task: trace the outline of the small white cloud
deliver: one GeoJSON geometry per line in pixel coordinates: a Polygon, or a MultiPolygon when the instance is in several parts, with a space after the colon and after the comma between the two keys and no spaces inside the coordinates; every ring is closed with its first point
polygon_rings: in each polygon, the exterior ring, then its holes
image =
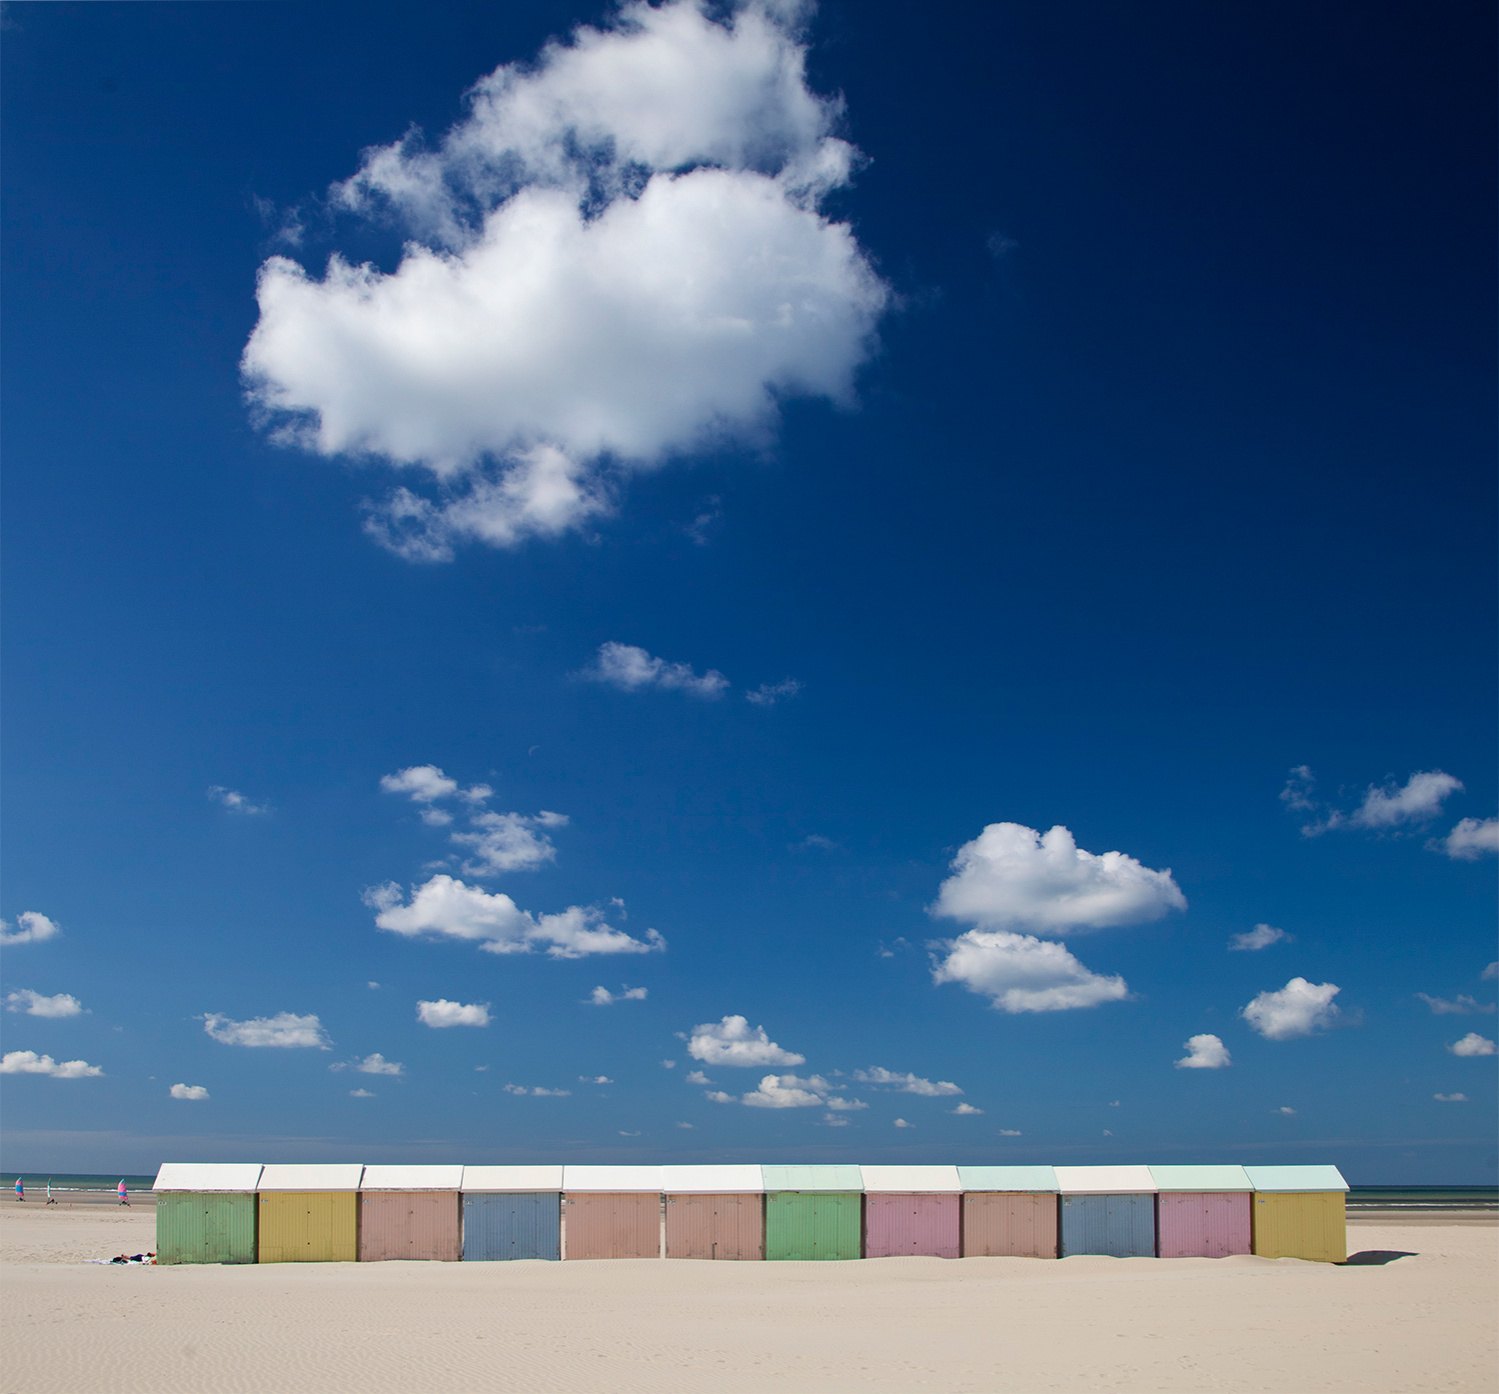
{"type": "Polygon", "coordinates": [[[363,1088],[357,1088],[348,1092],[351,1098],[371,1098],[378,1097],[373,1092],[363,1088]]]}
{"type": "Polygon", "coordinates": [[[897,1118],[893,1120],[893,1126],[897,1128],[908,1128],[916,1126],[903,1118],[897,1118]]]}
{"type": "Polygon", "coordinates": [[[820,834],[809,834],[799,842],[792,845],[792,850],[809,851],[830,851],[839,850],[840,846],[836,841],[820,834]]]}
{"type": "Polygon", "coordinates": [[[27,911],[19,913],[16,919],[17,927],[13,929],[4,921],[0,919],[0,946],[16,946],[21,944],[42,942],[53,938],[60,934],[60,927],[48,917],[37,912],[27,911]]]}
{"type": "Polygon", "coordinates": [[[723,1091],[709,1091],[704,1095],[708,1100],[716,1103],[727,1104],[736,1102],[735,1096],[723,1091]]]}
{"type": "Polygon", "coordinates": [[[53,996],[44,996],[30,989],[19,989],[8,994],[5,999],[8,1011],[48,1018],[64,1018],[79,1015],[84,1011],[78,999],[69,994],[57,994],[53,996]]]}
{"type": "Polygon", "coordinates": [[[1181,1069],[1216,1069],[1228,1067],[1231,1063],[1230,1053],[1217,1035],[1205,1033],[1193,1036],[1183,1045],[1189,1054],[1175,1062],[1175,1067],[1181,1069]]]}
{"type": "Polygon", "coordinates": [[[168,1093],[172,1099],[192,1101],[207,1101],[210,1097],[208,1089],[204,1086],[179,1083],[171,1086],[168,1093]]]}
{"type": "Polygon", "coordinates": [[[32,1051],[11,1051],[0,1057],[0,1074],[39,1074],[61,1079],[73,1079],[103,1076],[102,1068],[90,1065],[81,1059],[58,1063],[49,1055],[39,1055],[32,1051]]]}
{"type": "Polygon", "coordinates": [[[487,1072],[491,1067],[487,1064],[475,1065],[473,1069],[477,1072],[487,1072]]]}
{"type": "Polygon", "coordinates": [[[369,989],[376,990],[380,989],[380,984],[374,981],[370,981],[366,984],[369,989]]]}
{"type": "Polygon", "coordinates": [[[1290,810],[1298,812],[1309,812],[1320,806],[1313,796],[1315,777],[1308,766],[1300,765],[1291,769],[1288,779],[1279,796],[1281,800],[1290,810]]]}
{"type": "Polygon", "coordinates": [[[316,1014],[300,1015],[282,1011],[274,1016],[235,1021],[217,1012],[202,1016],[205,1032],[223,1044],[257,1048],[310,1048],[329,1049],[331,1045],[316,1014]]]}
{"type": "Polygon", "coordinates": [[[534,1087],[520,1086],[508,1083],[502,1087],[505,1092],[520,1096],[551,1097],[571,1097],[571,1091],[562,1089],[551,1089],[538,1086],[534,1087]]]}
{"type": "Polygon", "coordinates": [[[640,940],[608,925],[598,909],[573,906],[559,913],[535,915],[521,910],[506,893],[490,893],[445,874],[439,874],[411,890],[409,903],[399,884],[391,883],[365,891],[364,902],[376,911],[376,927],[409,937],[434,936],[475,942],[483,951],[502,954],[530,952],[542,945],[553,958],[577,958],[594,954],[646,953],[664,950],[666,941],[654,930],[648,930],[640,940]]]}
{"type": "Polygon", "coordinates": [[[770,1040],[763,1026],[749,1027],[746,1017],[739,1015],[727,1015],[718,1023],[700,1024],[692,1028],[688,1045],[689,1055],[709,1066],[755,1067],[769,1065],[795,1066],[805,1063],[805,1056],[785,1049],[770,1040]]]}
{"type": "Polygon", "coordinates": [[[221,786],[211,786],[207,792],[208,798],[218,803],[226,809],[232,812],[250,816],[263,815],[270,812],[269,804],[256,804],[241,792],[221,786]]]}
{"type": "Polygon", "coordinates": [[[684,1077],[684,1081],[690,1085],[703,1086],[707,1086],[713,1083],[702,1070],[693,1070],[684,1077]]]}
{"type": "Polygon", "coordinates": [[[459,789],[458,781],[450,777],[440,768],[431,764],[407,767],[395,773],[382,776],[379,782],[381,790],[390,793],[406,794],[415,802],[428,804],[456,795],[459,789]]]}
{"type": "Polygon", "coordinates": [[[962,1094],[963,1090],[954,1083],[943,1081],[934,1082],[909,1072],[903,1073],[894,1072],[882,1067],[871,1067],[870,1069],[853,1071],[852,1078],[859,1082],[872,1084],[896,1091],[931,1097],[950,1096],[962,1094]]]}
{"type": "Polygon", "coordinates": [[[674,1125],[680,1129],[694,1129],[695,1125],[689,1122],[683,1122],[679,1121],[674,1125]]]}
{"type": "Polygon", "coordinates": [[[795,696],[801,689],[802,684],[798,680],[787,678],[780,682],[772,684],[767,683],[745,693],[746,700],[756,705],[769,707],[775,705],[778,701],[795,696]]]}
{"type": "Polygon", "coordinates": [[[1107,1105],[1110,1107],[1120,1107],[1120,1101],[1116,1100],[1111,1102],[1107,1105]]]}
{"type": "Polygon", "coordinates": [[[1252,930],[1236,935],[1229,943],[1230,950],[1251,952],[1262,950],[1276,943],[1292,941],[1293,937],[1285,930],[1262,923],[1254,926],[1252,930]]]}
{"type": "Polygon", "coordinates": [[[982,1114],[983,1110],[963,1101],[949,1112],[957,1116],[970,1116],[982,1114]]]}
{"type": "Polygon", "coordinates": [[[677,1062],[674,1060],[664,1059],[659,1062],[662,1067],[666,1069],[675,1069],[677,1062]]]}
{"type": "Polygon", "coordinates": [[[1000,1129],[998,1131],[1000,1136],[1017,1137],[1023,1135],[1021,1130],[1000,1129]]]}
{"type": "Polygon", "coordinates": [[[1104,1129],[1103,1132],[1103,1136],[1110,1137],[1114,1136],[1111,1130],[1104,1129]]]}
{"type": "Polygon", "coordinates": [[[642,1135],[640,1131],[632,1131],[618,1130],[618,1135],[625,1137],[637,1137],[642,1135]]]}
{"type": "Polygon", "coordinates": [[[1499,979],[1499,961],[1494,961],[1487,965],[1480,975],[1480,980],[1490,980],[1499,979]]]}
{"type": "Polygon", "coordinates": [[[989,824],[977,838],[961,847],[950,865],[954,874],[942,883],[931,913],[991,930],[1027,930],[1044,937],[1157,920],[1172,910],[1185,910],[1187,902],[1168,869],[1155,871],[1120,851],[1093,854],[1078,848],[1069,829],[1056,825],[1044,834],[1014,822],[989,824]]]}
{"type": "MultiPolygon", "coordinates": [[[[836,1094],[830,1094],[826,1100],[827,1106],[833,1111],[858,1111],[870,1107],[866,1102],[836,1094]]],[[[819,1081],[821,1077],[813,1077],[815,1082],[819,1081]]],[[[843,1086],[829,1086],[834,1088],[838,1088],[843,1086]]],[[[825,1085],[826,1081],[821,1081],[825,1085]]]]}
{"type": "Polygon", "coordinates": [[[1468,1097],[1462,1093],[1455,1093],[1449,1094],[1437,1093],[1433,1095],[1434,1100],[1446,1103],[1465,1103],[1470,1101],[1468,1097]]]}
{"type": "Polygon", "coordinates": [[[1240,1014],[1259,1035],[1270,1040],[1284,1040],[1310,1035],[1335,1023],[1341,1013],[1332,1000],[1342,989],[1332,983],[1314,984],[1301,977],[1293,977],[1282,990],[1262,992],[1241,1010],[1240,1014]]]}
{"type": "Polygon", "coordinates": [[[940,945],[947,955],[933,969],[934,983],[959,982],[973,992],[989,995],[994,1008],[1012,1014],[1080,1009],[1129,998],[1129,989],[1121,975],[1105,976],[1090,971],[1061,943],[1003,930],[974,929],[940,945]]]}
{"type": "Polygon", "coordinates": [[[781,1109],[818,1106],[827,1107],[830,1102],[827,1096],[828,1082],[820,1076],[802,1078],[792,1074],[768,1074],[763,1077],[756,1089],[743,1095],[740,1101],[747,1106],[774,1109],[781,1109]]]}
{"type": "Polygon", "coordinates": [[[433,1001],[417,1001],[417,1018],[424,1025],[434,1028],[444,1028],[461,1026],[486,1027],[491,1023],[490,1004],[486,1003],[465,1004],[445,999],[440,999],[433,1001]]]}
{"type": "Polygon", "coordinates": [[[613,1079],[605,1075],[600,1075],[596,1076],[578,1076],[580,1082],[597,1085],[605,1085],[615,1083],[613,1079]]]}
{"type": "Polygon", "coordinates": [[[1450,858],[1461,860],[1477,860],[1485,855],[1499,854],[1499,818],[1477,819],[1469,817],[1462,819],[1436,847],[1450,858]]]}
{"type": "Polygon", "coordinates": [[[824,1114],[821,1123],[822,1126],[834,1127],[840,1127],[849,1126],[850,1120],[835,1113],[829,1112],[824,1114]]]}
{"type": "Polygon", "coordinates": [[[356,1070],[363,1073],[378,1075],[399,1076],[405,1073],[404,1066],[400,1063],[387,1060],[382,1054],[376,1052],[367,1056],[353,1066],[356,1070]]]}
{"type": "Polygon", "coordinates": [[[1295,1116],[1297,1112],[1296,1109],[1286,1106],[1281,1106],[1275,1111],[1281,1115],[1286,1116],[1295,1116]]]}
{"type": "Polygon", "coordinates": [[[1496,1054],[1496,1042],[1486,1038],[1475,1032],[1470,1032],[1458,1041],[1448,1046],[1449,1051],[1458,1057],[1472,1057],[1491,1056],[1496,1054]]]}
{"type": "MultiPolygon", "coordinates": [[[[1302,827],[1303,836],[1316,837],[1332,830],[1354,828],[1379,832],[1427,822],[1439,814],[1446,799],[1465,787],[1458,779],[1440,770],[1414,772],[1402,786],[1392,780],[1381,786],[1369,786],[1361,803],[1350,813],[1330,808],[1321,818],[1302,827]]],[[[1297,811],[1312,811],[1322,807],[1312,796],[1313,780],[1309,770],[1303,766],[1296,769],[1281,796],[1290,808],[1297,811]]]]}
{"type": "Polygon", "coordinates": [[[490,877],[507,872],[535,869],[556,859],[556,846],[542,829],[566,826],[567,816],[545,810],[532,816],[515,813],[479,812],[469,819],[472,831],[452,833],[450,842],[471,849],[472,856],[462,864],[462,870],[471,876],[490,877]]]}
{"type": "Polygon", "coordinates": [[[624,987],[622,991],[616,994],[601,986],[597,986],[593,990],[589,1000],[592,1005],[610,1005],[618,1002],[646,1000],[649,992],[646,988],[632,988],[624,987]]]}
{"type": "Polygon", "coordinates": [[[453,819],[452,814],[442,809],[431,807],[426,807],[419,812],[422,822],[429,826],[440,827],[451,825],[453,819]]]}
{"type": "Polygon", "coordinates": [[[1445,999],[1418,992],[1414,995],[1428,1005],[1433,1014],[1441,1015],[1446,1014],[1464,1015],[1494,1013],[1496,1009],[1495,1004],[1477,1002],[1471,995],[1459,994],[1453,999],[1445,999]]]}
{"type": "Polygon", "coordinates": [[[582,674],[589,679],[630,692],[652,689],[679,690],[700,698],[717,698],[730,686],[723,674],[711,669],[700,676],[686,663],[670,663],[637,646],[607,642],[600,646],[593,665],[582,674]]]}

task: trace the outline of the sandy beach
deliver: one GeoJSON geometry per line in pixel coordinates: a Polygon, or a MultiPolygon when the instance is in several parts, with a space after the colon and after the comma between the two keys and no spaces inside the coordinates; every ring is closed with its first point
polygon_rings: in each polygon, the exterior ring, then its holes
{"type": "Polygon", "coordinates": [[[1490,1391],[1499,1387],[1495,1300],[1499,1287],[1499,1229],[1490,1215],[1455,1223],[1351,1224],[1348,1267],[1285,1260],[899,1259],[830,1264],[661,1262],[100,1267],[83,1261],[153,1247],[152,1209],[0,1209],[5,1352],[2,1394],[243,1391],[247,1394],[465,1394],[469,1391],[671,1391],[748,1394],[764,1391],[1039,1391],[1043,1390],[1490,1391]]]}

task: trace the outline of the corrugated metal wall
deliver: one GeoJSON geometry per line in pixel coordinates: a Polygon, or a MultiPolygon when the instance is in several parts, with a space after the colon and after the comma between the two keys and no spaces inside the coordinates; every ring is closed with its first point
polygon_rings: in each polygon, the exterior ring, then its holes
{"type": "Polygon", "coordinates": [[[258,1262],[294,1262],[357,1261],[358,1197],[354,1191],[340,1192],[270,1192],[259,1195],[258,1214],[258,1262]]]}
{"type": "Polygon", "coordinates": [[[557,1261],[560,1257],[561,1195],[555,1192],[528,1193],[471,1194],[463,1197],[462,1258],[467,1261],[498,1261],[532,1259],[557,1261]]]}
{"type": "Polygon", "coordinates": [[[635,1193],[580,1193],[568,1192],[564,1201],[565,1246],[564,1255],[567,1260],[599,1258],[659,1258],[661,1250],[661,1197],[657,1194],[635,1193]]]}
{"type": "Polygon", "coordinates": [[[866,1192],[864,1210],[864,1257],[869,1258],[904,1256],[926,1256],[957,1259],[960,1251],[961,1197],[956,1194],[883,1194],[866,1192]]]}
{"type": "Polygon", "coordinates": [[[1157,1253],[1161,1258],[1202,1257],[1218,1258],[1251,1253],[1251,1196],[1247,1193],[1160,1193],[1157,1198],[1157,1253]]]}
{"type": "Polygon", "coordinates": [[[667,1195],[665,1213],[665,1252],[667,1258],[718,1260],[761,1260],[765,1257],[764,1240],[764,1197],[760,1194],[718,1194],[690,1193],[667,1195]]]}
{"type": "Polygon", "coordinates": [[[168,1193],[157,1195],[156,1214],[156,1247],[158,1264],[211,1263],[254,1263],[256,1259],[256,1204],[254,1195],[223,1193],[168,1193]]]}
{"type": "Polygon", "coordinates": [[[1055,1259],[1058,1255],[1058,1196],[1054,1193],[997,1193],[974,1192],[963,1195],[962,1252],[965,1257],[988,1256],[1017,1256],[1055,1259]]]}
{"type": "Polygon", "coordinates": [[[1063,1257],[1080,1254],[1122,1257],[1153,1257],[1155,1250],[1155,1196],[1151,1194],[1118,1194],[1114,1195],[1064,1195],[1061,1200],[1060,1221],[1060,1252],[1063,1257]]]}
{"type": "Polygon", "coordinates": [[[1341,1192],[1316,1192],[1312,1193],[1255,1193],[1252,1199],[1252,1253],[1269,1258],[1291,1257],[1340,1264],[1347,1259],[1345,1195],[1341,1192]]]}
{"type": "Polygon", "coordinates": [[[423,1260],[457,1262],[461,1257],[460,1203],[457,1191],[373,1191],[360,1194],[358,1243],[360,1261],[423,1260]]]}
{"type": "Polygon", "coordinates": [[[768,1260],[856,1260],[862,1256],[862,1196],[858,1193],[775,1192],[766,1196],[766,1226],[765,1255],[768,1260]]]}

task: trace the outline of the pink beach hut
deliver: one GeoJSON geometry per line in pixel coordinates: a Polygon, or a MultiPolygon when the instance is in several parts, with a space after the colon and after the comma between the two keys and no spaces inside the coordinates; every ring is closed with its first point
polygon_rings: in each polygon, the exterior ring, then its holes
{"type": "Polygon", "coordinates": [[[865,1198],[864,1257],[925,1256],[957,1259],[960,1252],[961,1212],[961,1184],[956,1166],[921,1165],[913,1166],[860,1166],[865,1198]]]}
{"type": "Polygon", "coordinates": [[[1201,1257],[1215,1258],[1251,1254],[1251,1204],[1252,1184],[1244,1168],[1238,1165],[1152,1166],[1148,1169],[1158,1189],[1156,1208],[1157,1253],[1160,1258],[1201,1257]]]}

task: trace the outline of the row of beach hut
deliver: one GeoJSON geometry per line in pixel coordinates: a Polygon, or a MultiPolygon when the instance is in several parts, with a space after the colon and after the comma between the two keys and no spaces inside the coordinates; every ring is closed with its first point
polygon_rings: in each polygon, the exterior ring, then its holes
{"type": "Polygon", "coordinates": [[[1341,1263],[1346,1256],[1344,1181],[1334,1166],[868,1166],[846,1165],[528,1166],[427,1166],[164,1164],[156,1178],[158,1263],[655,1258],[746,1260],[836,1260],[918,1255],[944,1258],[1004,1256],[1224,1257],[1240,1253],[1341,1263]]]}

